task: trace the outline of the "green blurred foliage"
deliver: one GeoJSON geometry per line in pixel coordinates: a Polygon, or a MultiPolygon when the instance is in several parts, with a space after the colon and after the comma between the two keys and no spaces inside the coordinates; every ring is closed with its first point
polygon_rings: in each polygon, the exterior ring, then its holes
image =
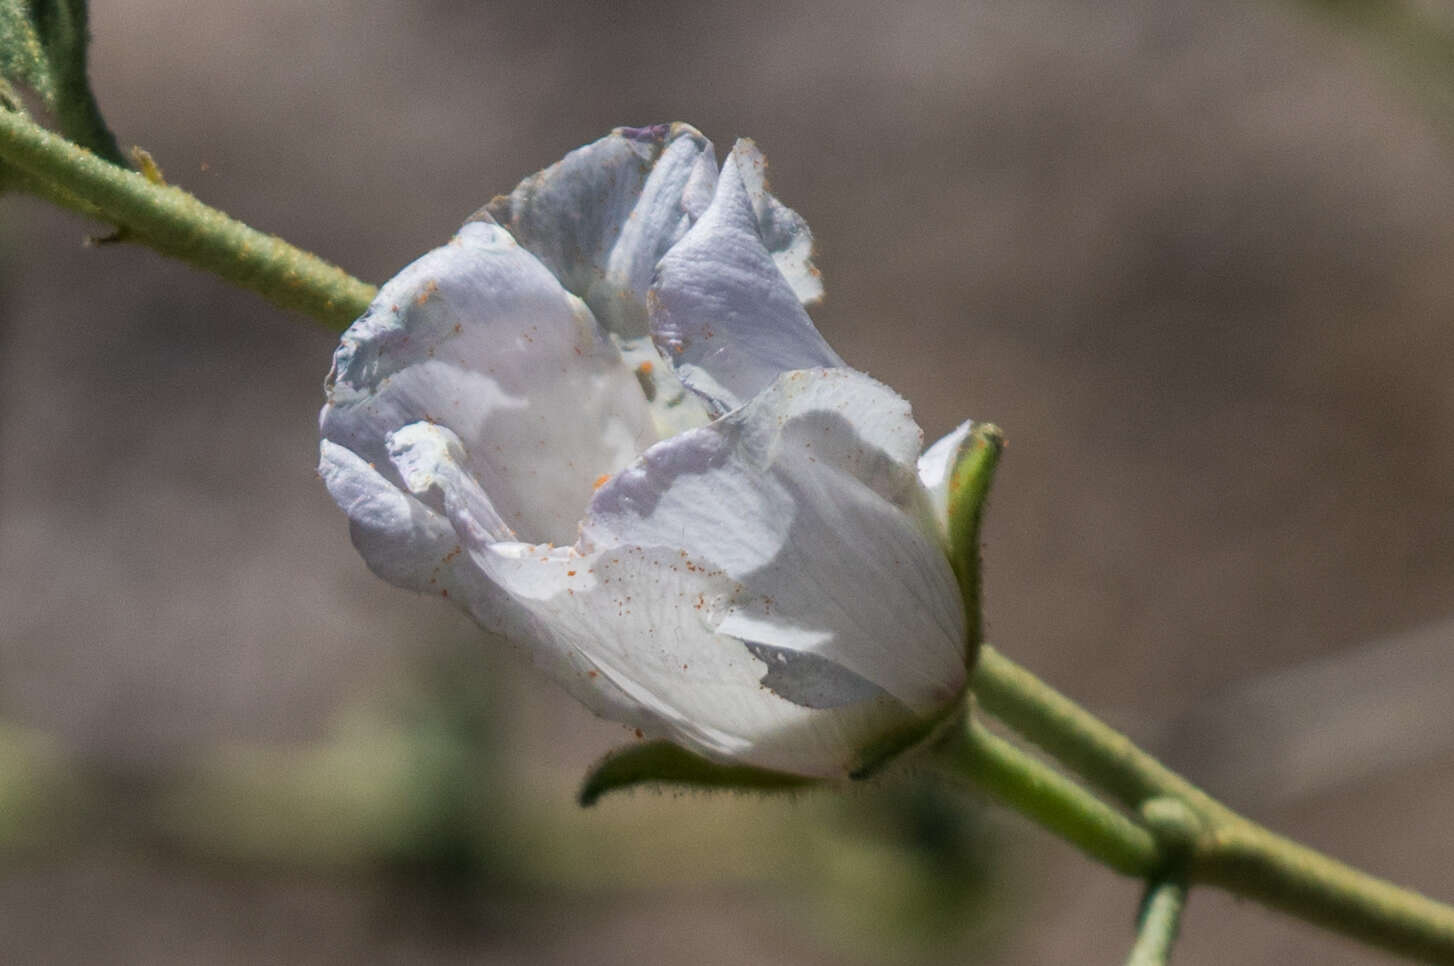
{"type": "Polygon", "coordinates": [[[901,773],[857,795],[840,799],[832,820],[821,827],[815,847],[824,873],[811,896],[820,930],[844,951],[855,950],[881,964],[951,961],[986,961],[1015,898],[1005,880],[995,840],[979,806],[934,773],[901,773]]]}
{"type": "Polygon", "coordinates": [[[495,718],[501,694],[470,642],[442,643],[418,659],[409,675],[342,709],[323,739],[296,745],[237,742],[197,749],[192,765],[163,773],[100,771],[40,734],[0,727],[0,845],[12,854],[56,854],[58,841],[75,848],[141,847],[145,853],[237,878],[302,877],[376,883],[426,911],[438,932],[488,921],[498,907],[577,907],[598,913],[691,890],[744,889],[782,903],[806,943],[846,963],[920,963],[964,955],[992,941],[996,910],[1012,900],[998,884],[994,845],[976,805],[935,775],[904,770],[855,786],[850,794],[816,788],[783,793],[619,790],[595,808],[583,809],[509,750],[508,724],[495,718]]]}
{"type": "Polygon", "coordinates": [[[1446,136],[1454,133],[1454,8],[1441,4],[1409,2],[1405,0],[1301,0],[1301,5],[1336,30],[1365,47],[1379,59],[1392,80],[1409,93],[1438,121],[1446,136]]]}

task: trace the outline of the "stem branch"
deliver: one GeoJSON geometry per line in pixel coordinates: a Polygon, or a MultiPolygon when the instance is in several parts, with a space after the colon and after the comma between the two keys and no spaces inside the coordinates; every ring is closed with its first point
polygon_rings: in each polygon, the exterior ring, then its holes
{"type": "Polygon", "coordinates": [[[1232,817],[1232,812],[1133,744],[1130,740],[990,646],[982,646],[970,687],[983,708],[1044,749],[1048,754],[1107,793],[1126,808],[1134,811],[1151,798],[1166,796],[1181,800],[1206,822],[1232,817]]]}
{"type": "Polygon", "coordinates": [[[1181,915],[1187,896],[1186,883],[1177,876],[1151,882],[1142,907],[1136,941],[1125,966],[1166,966],[1179,929],[1181,915]]]}
{"type": "Polygon", "coordinates": [[[1126,875],[1142,877],[1151,874],[1161,862],[1157,841],[1151,833],[1043,762],[1027,754],[971,718],[965,728],[955,733],[947,747],[956,769],[998,799],[1074,845],[1093,858],[1126,875]]]}
{"type": "MultiPolygon", "coordinates": [[[[1434,963],[1454,964],[1454,908],[1367,874],[1278,835],[1238,815],[1156,761],[1125,737],[989,646],[982,648],[971,686],[982,707],[1016,729],[1055,758],[1130,809],[1140,811],[1155,799],[1179,800],[1201,824],[1192,833],[1186,863],[1187,883],[1213,885],[1382,948],[1434,963]]],[[[1060,835],[1059,827],[1041,820],[1035,811],[1020,809],[1060,835]]],[[[1161,836],[1163,857],[1173,843],[1161,836]]],[[[1012,795],[1000,793],[1013,804],[1012,795]]]]}

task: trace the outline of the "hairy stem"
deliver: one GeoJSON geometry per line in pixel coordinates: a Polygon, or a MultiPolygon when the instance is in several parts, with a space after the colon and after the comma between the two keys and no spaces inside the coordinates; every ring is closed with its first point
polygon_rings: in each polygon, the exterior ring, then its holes
{"type": "Polygon", "coordinates": [[[1124,874],[1139,877],[1151,874],[1162,862],[1157,842],[1150,832],[1046,764],[1019,749],[971,718],[965,727],[952,735],[945,747],[956,770],[1007,805],[1070,842],[1091,857],[1124,874]]]}
{"type": "Polygon", "coordinates": [[[365,311],[376,290],[322,259],[254,229],[205,204],[179,188],[150,182],[142,175],[120,167],[48,131],[17,112],[0,110],[0,160],[23,175],[13,185],[117,226],[125,236],[261,294],[280,306],[299,310],[339,330],[365,311]]]}
{"type": "Polygon", "coordinates": [[[1305,920],[1404,955],[1431,963],[1454,964],[1454,908],[1360,871],[1244,819],[1213,829],[1198,845],[1189,870],[1192,881],[1217,886],[1235,894],[1254,899],[1305,920]]]}
{"type": "Polygon", "coordinates": [[[0,173],[4,175],[0,183],[4,188],[11,189],[33,195],[51,203],[90,218],[106,220],[100,209],[57,185],[34,176],[27,172],[10,169],[0,173]]]}
{"type": "Polygon", "coordinates": [[[1183,802],[1206,821],[1232,817],[1231,811],[1138,748],[1130,740],[987,644],[982,647],[970,686],[981,706],[1132,811],[1140,808],[1143,803],[1158,796],[1170,796],[1183,802]]]}

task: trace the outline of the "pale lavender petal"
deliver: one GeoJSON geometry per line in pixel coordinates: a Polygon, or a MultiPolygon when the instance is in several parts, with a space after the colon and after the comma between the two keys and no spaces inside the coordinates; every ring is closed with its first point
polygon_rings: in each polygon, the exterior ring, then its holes
{"type": "Polygon", "coordinates": [[[448,426],[462,444],[469,470],[488,494],[496,511],[520,540],[569,543],[597,481],[623,467],[657,436],[638,380],[580,300],[565,292],[547,269],[498,226],[476,221],[463,227],[455,239],[412,264],[382,288],[369,311],[346,332],[337,351],[320,422],[323,437],[348,448],[402,486],[390,462],[385,440],[395,431],[417,421],[448,426]]]}
{"type": "Polygon", "coordinates": [[[739,157],[738,167],[753,207],[764,246],[802,304],[807,305],[820,300],[824,294],[821,274],[812,261],[813,238],[806,222],[798,213],[784,205],[768,191],[766,176],[767,161],[750,138],[737,141],[733,154],[739,157]]]}
{"type": "Polygon", "coordinates": [[[648,333],[645,297],[656,262],[688,229],[705,206],[716,181],[712,143],[687,124],[673,124],[639,128],[618,128],[606,137],[574,151],[554,165],[526,179],[508,195],[495,199],[486,210],[550,268],[568,290],[585,300],[606,330],[630,338],[648,333]]]}
{"type": "Polygon", "coordinates": [[[847,368],[790,372],[746,406],[709,425],[660,443],[597,492],[582,532],[582,548],[606,554],[607,548],[640,547],[679,552],[683,560],[733,582],[726,606],[715,611],[713,629],[727,636],[824,658],[886,692],[919,714],[944,707],[964,685],[964,621],[957,585],[943,552],[928,498],[914,469],[921,438],[904,401],[885,386],[847,368]]]}
{"type": "Polygon", "coordinates": [[[791,285],[764,244],[749,184],[761,184],[759,153],[740,141],[723,167],[713,202],[692,229],[661,259],[649,298],[653,338],[684,384],[708,400],[717,413],[738,408],[787,370],[844,365],[813,325],[791,285]]]}

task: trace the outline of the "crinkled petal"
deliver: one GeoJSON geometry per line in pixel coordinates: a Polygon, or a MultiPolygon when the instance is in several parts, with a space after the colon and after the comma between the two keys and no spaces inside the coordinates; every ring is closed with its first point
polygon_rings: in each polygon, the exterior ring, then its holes
{"type": "Polygon", "coordinates": [[[410,424],[391,433],[386,440],[390,458],[408,490],[423,499],[438,501],[432,506],[450,521],[458,537],[466,546],[481,546],[491,542],[514,541],[514,534],[498,513],[489,497],[467,468],[470,459],[457,435],[449,428],[431,423],[420,422],[410,424]]]}
{"type": "Polygon", "coordinates": [[[820,300],[824,294],[821,274],[812,262],[813,238],[805,220],[769,193],[766,180],[767,161],[751,139],[740,139],[734,149],[734,154],[739,157],[739,170],[752,203],[764,246],[802,304],[807,305],[820,300]]]}
{"type": "MultiPolygon", "coordinates": [[[[446,518],[395,486],[366,461],[344,447],[324,439],[320,445],[319,473],[332,497],[349,518],[353,542],[373,571],[387,581],[409,589],[436,594],[458,583],[461,551],[453,529],[446,518]]],[[[473,567],[466,559],[463,565],[473,567]]]]}
{"type": "Polygon", "coordinates": [[[508,589],[500,579],[522,569],[533,577],[557,578],[584,568],[575,548],[539,546],[496,537],[489,497],[467,469],[467,457],[457,437],[446,427],[420,422],[392,432],[387,443],[397,474],[405,481],[405,493],[345,449],[324,441],[324,476],[334,496],[350,515],[356,544],[375,571],[399,585],[439,594],[467,611],[481,626],[527,650],[534,665],[599,714],[630,725],[653,726],[657,720],[606,676],[569,638],[557,632],[555,617],[532,597],[528,582],[508,589]],[[347,486],[368,494],[366,500],[353,497],[347,486]],[[338,464],[344,472],[329,471],[329,464],[338,464]]]}
{"type": "MultiPolygon", "coordinates": [[[[721,633],[716,626],[737,607],[738,587],[727,575],[674,549],[632,546],[594,552],[581,559],[555,559],[496,552],[479,555],[479,564],[539,614],[541,625],[567,648],[582,654],[589,681],[605,679],[634,703],[647,731],[714,758],[809,776],[842,777],[860,769],[869,750],[887,735],[923,719],[881,689],[861,680],[850,696],[832,683],[852,675],[826,660],[818,682],[794,680],[795,668],[782,669],[771,648],[721,633]]],[[[585,698],[598,712],[619,718],[585,698]]],[[[578,692],[582,681],[564,682],[578,692]]]]}
{"type": "Polygon", "coordinates": [[[478,567],[467,551],[470,545],[458,533],[458,524],[430,503],[436,495],[425,491],[423,499],[399,487],[375,467],[344,447],[324,439],[320,445],[319,473],[333,499],[348,516],[352,541],[372,571],[395,586],[443,598],[464,609],[484,628],[508,640],[524,641],[532,625],[533,616],[478,567]]]}
{"type": "Polygon", "coordinates": [[[573,151],[549,167],[523,180],[510,194],[492,199],[486,210],[556,275],[564,288],[581,297],[604,272],[606,260],[640,194],[666,134],[657,128],[623,129],[573,151]]]}
{"type": "Polygon", "coordinates": [[[929,495],[935,518],[942,532],[948,533],[948,503],[950,483],[963,446],[975,427],[973,421],[967,420],[924,451],[917,463],[918,473],[922,484],[929,495]]]}
{"type": "Polygon", "coordinates": [[[847,368],[789,372],[751,403],[709,425],[662,442],[596,492],[582,531],[582,548],[600,550],[627,545],[673,551],[732,582],[727,608],[715,611],[715,631],[743,641],[824,659],[892,696],[918,714],[944,707],[963,686],[964,614],[927,497],[914,470],[921,438],[904,399],[868,377],[847,368]]]}
{"type": "Polygon", "coordinates": [[[497,198],[486,209],[554,272],[568,290],[584,299],[607,330],[631,338],[648,332],[645,298],[656,262],[687,230],[705,208],[716,183],[715,155],[711,143],[690,125],[673,124],[639,128],[618,128],[606,137],[574,151],[554,165],[521,182],[510,195],[497,198]]]}
{"type": "Polygon", "coordinates": [[[705,398],[717,413],[736,409],[768,386],[780,374],[790,370],[844,365],[812,324],[796,292],[765,245],[753,198],[753,184],[761,195],[761,157],[752,146],[739,142],[723,167],[712,204],[683,238],[661,259],[648,300],[653,338],[684,384],[705,398]]]}
{"type": "Polygon", "coordinates": [[[411,491],[404,494],[347,450],[325,442],[325,466],[335,460],[359,480],[376,510],[348,497],[325,469],[332,493],[348,508],[366,558],[395,569],[384,576],[414,588],[438,593],[447,579],[446,596],[469,611],[483,626],[527,646],[536,665],[600,715],[643,728],[714,756],[807,773],[845,774],[857,767],[859,753],[892,722],[914,719],[910,711],[865,681],[847,697],[856,705],[833,715],[811,715],[813,707],[843,707],[845,696],[821,693],[848,672],[798,685],[796,701],[786,700],[763,685],[793,675],[777,668],[770,651],[713,632],[715,618],[729,609],[735,585],[722,571],[689,560],[677,550],[614,547],[590,553],[493,539],[486,518],[488,498],[462,466],[459,442],[447,428],[417,422],[390,435],[389,447],[398,471],[411,491]],[[460,596],[459,571],[476,583],[470,596],[460,596]]]}
{"type": "Polygon", "coordinates": [[[465,451],[449,429],[424,422],[401,428],[388,439],[393,462],[418,505],[449,520],[455,542],[511,606],[495,604],[482,623],[498,631],[504,614],[514,637],[530,646],[538,664],[595,711],[713,757],[806,775],[840,777],[858,770],[880,741],[946,712],[964,685],[962,612],[913,465],[920,439],[902,399],[864,375],[840,369],[791,373],[745,410],[657,445],[597,492],[577,546],[552,548],[494,538],[486,494],[464,468],[465,451]]]}
{"type": "Polygon", "coordinates": [[[649,332],[646,298],[657,262],[686,232],[705,209],[715,189],[716,173],[715,155],[711,143],[691,129],[679,124],[654,166],[606,261],[604,276],[592,284],[584,297],[608,331],[627,337],[646,336],[649,332]]]}
{"type": "Polygon", "coordinates": [[[709,142],[684,125],[619,130],[535,176],[386,285],[337,350],[323,414],[320,471],[372,569],[396,584],[450,598],[486,628],[526,647],[540,667],[596,712],[718,759],[810,776],[852,775],[951,710],[965,685],[963,610],[941,544],[934,497],[917,474],[921,435],[901,397],[843,364],[815,331],[801,304],[821,295],[806,224],[766,191],[761,154],[740,141],[718,176],[709,142]],[[723,418],[707,424],[697,399],[723,418]]]}
{"type": "Polygon", "coordinates": [[[368,312],[344,334],[328,384],[328,401],[320,417],[322,435],[378,467],[398,486],[403,483],[390,462],[385,440],[396,430],[421,420],[448,427],[462,444],[466,465],[514,536],[534,542],[571,543],[584,505],[598,481],[626,465],[657,436],[637,378],[580,300],[566,292],[544,265],[495,224],[471,222],[452,241],[410,265],[382,288],[368,312]]]}

